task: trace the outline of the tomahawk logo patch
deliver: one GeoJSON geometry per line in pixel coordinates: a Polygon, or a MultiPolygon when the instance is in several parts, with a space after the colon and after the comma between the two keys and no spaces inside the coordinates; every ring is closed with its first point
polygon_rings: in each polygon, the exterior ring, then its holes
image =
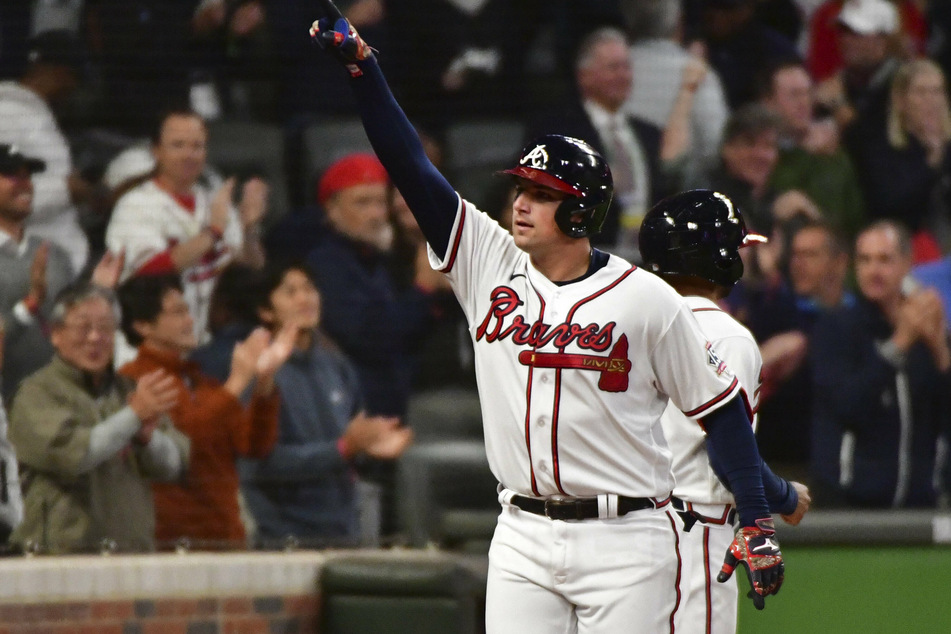
{"type": "Polygon", "coordinates": [[[711,343],[707,342],[705,346],[707,352],[708,364],[714,368],[715,368],[717,375],[721,375],[727,368],[726,363],[721,360],[713,348],[711,343]]]}
{"type": "Polygon", "coordinates": [[[520,161],[520,165],[527,165],[533,169],[546,170],[549,157],[546,150],[546,146],[543,144],[537,146],[524,156],[520,161]]]}

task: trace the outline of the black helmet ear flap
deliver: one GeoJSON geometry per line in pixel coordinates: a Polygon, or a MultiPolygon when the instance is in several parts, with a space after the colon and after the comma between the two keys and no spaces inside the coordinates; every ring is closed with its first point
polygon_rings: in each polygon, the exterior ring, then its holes
{"type": "Polygon", "coordinates": [[[748,233],[740,211],[726,195],[710,190],[690,190],[667,198],[656,204],[644,217],[639,235],[640,252],[646,268],[660,274],[695,276],[725,287],[731,287],[742,277],[744,266],[738,250],[752,241],[765,241],[764,237],[748,233]]]}
{"type": "Polygon", "coordinates": [[[601,155],[583,140],[559,135],[545,135],[535,139],[522,150],[518,165],[501,173],[523,178],[566,194],[555,215],[556,224],[563,233],[573,238],[581,238],[597,234],[601,229],[613,196],[613,181],[609,167],[601,155]]]}

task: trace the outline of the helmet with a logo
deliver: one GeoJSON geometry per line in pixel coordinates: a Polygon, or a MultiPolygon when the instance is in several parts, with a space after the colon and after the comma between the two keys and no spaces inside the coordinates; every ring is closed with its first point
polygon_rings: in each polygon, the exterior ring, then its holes
{"type": "Polygon", "coordinates": [[[609,167],[599,153],[583,140],[559,135],[544,135],[535,139],[523,149],[517,166],[502,172],[568,194],[557,209],[555,216],[556,224],[563,233],[573,238],[581,238],[597,234],[601,229],[613,195],[613,181],[609,167]]]}
{"type": "Polygon", "coordinates": [[[744,266],[738,250],[754,242],[766,242],[766,237],[748,232],[740,211],[726,195],[710,190],[688,190],[659,201],[646,215],[639,230],[639,248],[645,267],[656,274],[695,276],[725,287],[732,287],[742,277],[744,266]]]}

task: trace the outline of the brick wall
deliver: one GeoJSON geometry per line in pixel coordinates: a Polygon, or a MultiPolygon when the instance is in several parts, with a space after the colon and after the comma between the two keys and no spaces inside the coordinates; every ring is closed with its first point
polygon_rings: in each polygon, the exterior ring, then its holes
{"type": "MultiPolygon", "coordinates": [[[[348,558],[365,556],[376,562],[402,559],[417,562],[446,559],[448,555],[432,551],[397,550],[210,553],[86,556],[45,556],[0,558],[0,634],[310,634],[318,631],[320,573],[326,562],[345,554],[348,558]]],[[[483,579],[487,562],[482,555],[462,558],[483,579]]]]}
{"type": "Polygon", "coordinates": [[[236,596],[230,597],[150,599],[0,605],[0,634],[303,634],[317,631],[318,598],[316,593],[310,595],[266,596],[236,596]]]}

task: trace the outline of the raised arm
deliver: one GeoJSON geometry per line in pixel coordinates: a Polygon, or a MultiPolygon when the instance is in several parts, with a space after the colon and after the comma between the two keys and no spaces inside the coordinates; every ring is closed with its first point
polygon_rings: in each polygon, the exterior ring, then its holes
{"type": "MultiPolygon", "coordinates": [[[[428,159],[416,131],[396,101],[377,63],[372,51],[344,18],[331,18],[332,12],[312,25],[311,35],[320,47],[337,57],[347,68],[351,76],[351,83],[367,136],[394,184],[403,196],[433,250],[442,257],[446,252],[459,200],[453,188],[428,159]]],[[[336,11],[328,1],[329,11],[336,11]]]]}

